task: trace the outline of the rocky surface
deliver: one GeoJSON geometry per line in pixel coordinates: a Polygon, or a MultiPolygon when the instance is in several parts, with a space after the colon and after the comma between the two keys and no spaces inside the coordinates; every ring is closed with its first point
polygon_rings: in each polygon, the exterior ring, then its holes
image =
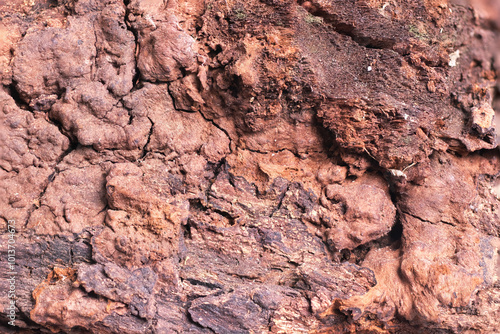
{"type": "Polygon", "coordinates": [[[15,327],[9,325],[9,294],[0,294],[0,332],[18,333],[496,333],[500,325],[500,177],[500,6],[496,0],[349,1],[341,0],[204,0],[62,0],[0,1],[0,217],[5,233],[0,234],[0,291],[9,291],[8,221],[15,221],[15,327]]]}

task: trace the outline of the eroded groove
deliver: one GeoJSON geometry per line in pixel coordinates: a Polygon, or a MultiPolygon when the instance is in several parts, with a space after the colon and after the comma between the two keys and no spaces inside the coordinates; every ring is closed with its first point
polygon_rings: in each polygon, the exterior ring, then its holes
{"type": "MultiPolygon", "coordinates": [[[[316,17],[318,22],[323,22],[332,27],[334,31],[342,35],[350,37],[355,42],[361,46],[371,49],[392,49],[397,42],[397,39],[385,38],[376,38],[365,35],[358,31],[358,22],[348,22],[348,21],[360,16],[373,19],[376,17],[383,18],[378,13],[372,12],[372,9],[367,6],[363,8],[363,14],[356,13],[356,14],[350,12],[360,11],[358,5],[354,3],[348,10],[349,15],[344,13],[345,17],[341,17],[334,12],[323,9],[323,1],[305,1],[301,0],[299,3],[308,13],[314,17],[316,17]]],[[[315,20],[312,17],[310,20],[315,20]]],[[[336,1],[331,2],[335,3],[336,1]]]]}

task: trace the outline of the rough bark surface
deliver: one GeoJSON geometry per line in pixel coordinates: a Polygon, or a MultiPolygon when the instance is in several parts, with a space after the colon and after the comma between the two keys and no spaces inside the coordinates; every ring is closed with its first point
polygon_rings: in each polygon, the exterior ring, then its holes
{"type": "Polygon", "coordinates": [[[0,332],[7,333],[358,333],[497,333],[500,325],[500,9],[497,0],[246,0],[0,0],[0,220],[2,227],[0,254],[0,291],[9,291],[7,221],[15,221],[16,293],[16,327],[9,326],[8,293],[0,294],[0,332]]]}

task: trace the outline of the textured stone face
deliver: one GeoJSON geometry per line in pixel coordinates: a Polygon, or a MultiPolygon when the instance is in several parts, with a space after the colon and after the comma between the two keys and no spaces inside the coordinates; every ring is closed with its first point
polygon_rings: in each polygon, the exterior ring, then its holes
{"type": "Polygon", "coordinates": [[[396,214],[396,210],[387,191],[372,185],[363,184],[358,182],[352,182],[344,185],[334,184],[328,185],[325,189],[326,197],[330,202],[326,201],[326,206],[332,215],[331,228],[328,232],[329,238],[337,250],[347,249],[353,249],[370,241],[375,240],[387,234],[392,228],[395,222],[396,214]]]}
{"type": "MultiPolygon", "coordinates": [[[[16,325],[19,333],[57,332],[78,333],[349,333],[496,332],[500,316],[500,129],[500,8],[497,0],[458,1],[252,0],[246,1],[212,0],[130,0],[68,0],[0,1],[0,222],[16,221],[16,325]]],[[[9,233],[0,233],[0,292],[9,290],[7,259],[9,233]]],[[[0,294],[0,332],[13,332],[7,323],[9,295],[0,294]]]]}

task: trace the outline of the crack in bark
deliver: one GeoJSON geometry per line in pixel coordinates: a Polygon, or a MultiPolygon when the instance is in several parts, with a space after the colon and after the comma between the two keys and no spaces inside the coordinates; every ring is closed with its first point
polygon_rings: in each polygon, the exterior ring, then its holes
{"type": "Polygon", "coordinates": [[[288,183],[286,190],[280,195],[278,204],[277,205],[275,209],[270,213],[269,217],[272,218],[276,212],[280,210],[282,206],[283,201],[286,196],[286,194],[289,190],[292,183],[288,183]]]}
{"type": "Polygon", "coordinates": [[[95,56],[91,65],[91,73],[90,73],[92,82],[93,81],[95,81],[97,74],[97,68],[98,48],[98,41],[97,30],[95,24],[95,20],[97,19],[94,19],[94,21],[92,23],[93,32],[95,40],[94,43],[95,52],[95,56]]]}
{"type": "Polygon", "coordinates": [[[146,153],[150,153],[150,151],[148,151],[148,146],[150,142],[154,129],[154,125],[155,125],[151,118],[149,116],[147,117],[151,124],[150,131],[149,129],[148,137],[146,143],[143,148],[143,151],[139,159],[137,160],[142,160],[148,154],[146,153]]]}
{"type": "Polygon", "coordinates": [[[17,172],[14,170],[9,171],[6,169],[1,165],[0,164],[0,169],[1,169],[6,172],[9,173],[13,172],[20,173],[18,172],[17,172]]]}
{"type": "MultiPolygon", "coordinates": [[[[232,146],[233,142],[232,139],[227,130],[217,124],[214,120],[209,118],[205,116],[201,110],[200,109],[200,114],[203,118],[205,121],[209,122],[214,126],[220,130],[226,135],[229,140],[229,147],[230,153],[228,154],[232,154],[233,153],[233,149],[232,146]]],[[[170,91],[169,92],[170,94],[170,91]]]]}
{"type": "MultiPolygon", "coordinates": [[[[229,155],[233,153],[233,141],[228,131],[219,125],[212,119],[208,118],[201,110],[199,112],[203,119],[208,122],[221,131],[226,135],[229,140],[229,151],[230,151],[229,155]]],[[[168,88],[167,91],[172,101],[172,104],[174,108],[174,110],[183,112],[187,112],[192,113],[192,111],[188,110],[181,109],[176,107],[175,103],[175,99],[170,89],[170,84],[168,84],[168,88]]]]}
{"type": "Polygon", "coordinates": [[[455,227],[456,227],[456,225],[452,223],[441,220],[438,222],[433,222],[429,220],[427,220],[423,218],[408,212],[403,210],[401,210],[402,213],[412,217],[424,223],[428,223],[430,224],[437,225],[440,223],[444,223],[442,224],[449,225],[455,227]]]}
{"type": "Polygon", "coordinates": [[[34,202],[28,211],[27,216],[24,227],[28,225],[30,219],[33,212],[38,209],[42,206],[41,202],[50,184],[54,181],[57,176],[61,171],[58,166],[64,159],[67,156],[77,148],[79,144],[70,143],[70,146],[57,158],[56,163],[53,168],[53,172],[49,176],[41,191],[36,200],[36,204],[34,202]]]}

